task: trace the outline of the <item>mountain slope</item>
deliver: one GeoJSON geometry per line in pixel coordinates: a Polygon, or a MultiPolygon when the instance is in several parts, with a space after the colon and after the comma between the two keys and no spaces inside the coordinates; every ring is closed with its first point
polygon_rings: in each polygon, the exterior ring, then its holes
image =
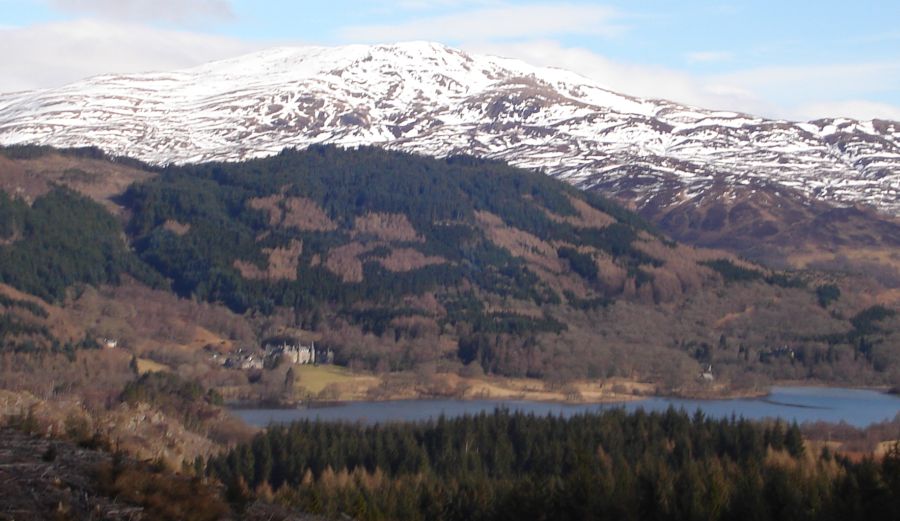
{"type": "Polygon", "coordinates": [[[372,144],[439,156],[463,153],[504,160],[521,167],[538,168],[583,188],[597,187],[634,203],[636,208],[667,206],[704,194],[720,183],[736,187],[762,181],[786,186],[809,198],[841,204],[868,204],[896,215],[900,208],[900,123],[886,121],[821,120],[805,123],[768,120],[737,113],[696,109],[665,101],[640,99],[611,92],[592,80],[561,70],[533,67],[515,60],[467,54],[435,44],[411,43],[394,45],[275,49],[182,71],[146,74],[101,76],[56,89],[0,95],[0,144],[35,143],[64,147],[95,145],[110,153],[132,156],[153,163],[183,163],[213,160],[235,160],[272,155],[287,147],[304,147],[314,143],[372,144]]]}
{"type": "Polygon", "coordinates": [[[674,204],[662,204],[652,201],[641,209],[640,213],[677,241],[701,247],[721,248],[777,269],[812,269],[863,274],[874,278],[888,288],[900,288],[900,219],[890,217],[863,206],[843,207],[810,198],[799,192],[774,183],[757,181],[748,184],[733,186],[720,181],[702,193],[694,194],[674,204]]]}
{"type": "Polygon", "coordinates": [[[316,146],[304,151],[286,151],[274,157],[238,163],[215,163],[164,168],[156,178],[133,186],[121,200],[132,216],[128,230],[139,257],[172,281],[174,289],[184,296],[227,303],[232,309],[278,317],[285,326],[319,331],[321,344],[334,347],[339,363],[378,370],[415,368],[430,364],[467,363],[494,374],[565,379],[617,375],[638,377],[675,386],[693,383],[700,363],[715,362],[724,377],[743,382],[752,373],[806,378],[832,366],[825,354],[829,349],[854,370],[869,371],[876,357],[892,368],[894,347],[881,332],[872,335],[872,358],[859,355],[849,318],[873,303],[870,295],[841,280],[838,302],[819,304],[814,278],[808,288],[802,281],[737,260],[722,251],[690,249],[660,237],[637,216],[602,199],[542,175],[467,156],[438,160],[365,147],[352,151],[316,146]],[[806,354],[799,365],[780,350],[787,345],[806,354]]]}
{"type": "Polygon", "coordinates": [[[338,363],[382,372],[407,369],[474,370],[503,375],[543,377],[557,382],[582,378],[625,377],[651,383],[663,390],[705,389],[697,376],[704,364],[714,364],[718,385],[741,386],[776,377],[884,383],[899,366],[896,337],[900,324],[890,309],[872,305],[886,301],[879,289],[853,277],[807,273],[800,279],[739,260],[724,252],[686,247],[663,238],[636,215],[601,198],[540,174],[466,156],[441,160],[365,147],[353,151],[316,145],[305,151],[286,151],[274,157],[244,162],[173,166],[147,173],[89,151],[63,152],[22,147],[0,167],[16,169],[36,192],[17,191],[3,199],[13,218],[2,234],[3,277],[11,285],[55,299],[71,324],[58,332],[29,310],[26,296],[14,293],[0,305],[5,316],[0,348],[19,351],[32,339],[46,339],[44,348],[53,348],[53,339],[119,338],[137,355],[176,365],[186,356],[217,374],[225,370],[198,348],[227,352],[252,345],[269,335],[294,335],[334,349],[338,363]],[[23,240],[34,228],[28,222],[48,224],[62,215],[67,219],[46,237],[23,240]],[[41,176],[91,195],[93,202],[59,187],[42,194],[41,176]],[[32,271],[52,260],[63,277],[34,277],[32,271]],[[126,174],[138,181],[121,194],[115,188],[126,174]],[[49,242],[46,259],[31,255],[39,241],[49,242]],[[159,287],[154,291],[125,276],[127,272],[159,287]],[[94,244],[99,250],[69,247],[73,243],[94,244]],[[223,302],[240,316],[214,307],[223,302]],[[49,240],[64,231],[68,238],[49,240]],[[89,284],[105,284],[97,292],[89,284]]]}

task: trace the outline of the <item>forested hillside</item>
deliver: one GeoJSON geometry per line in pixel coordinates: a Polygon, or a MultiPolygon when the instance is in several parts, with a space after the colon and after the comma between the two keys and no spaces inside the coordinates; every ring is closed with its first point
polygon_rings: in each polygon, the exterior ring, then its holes
{"type": "Polygon", "coordinates": [[[593,194],[584,193],[544,176],[493,162],[458,156],[441,160],[368,148],[345,150],[317,146],[305,151],[286,151],[272,159],[164,168],[158,177],[132,187],[122,199],[133,215],[127,228],[140,258],[171,280],[177,293],[225,303],[237,312],[291,310],[296,326],[326,330],[340,362],[375,369],[407,369],[436,360],[455,359],[493,373],[566,379],[618,375],[660,379],[665,371],[692,379],[702,364],[718,364],[725,374],[751,371],[788,377],[825,376],[839,379],[870,370],[876,357],[883,372],[894,365],[891,354],[878,348],[861,360],[858,347],[848,341],[849,318],[865,306],[856,295],[846,295],[829,310],[817,303],[815,279],[772,272],[718,252],[687,248],[666,240],[638,217],[593,194]],[[367,342],[360,334],[379,339],[367,342]]]}
{"type": "MultiPolygon", "coordinates": [[[[808,272],[778,273],[721,252],[689,248],[666,239],[640,218],[602,198],[536,173],[466,156],[436,159],[370,148],[350,150],[322,146],[241,163],[214,163],[147,170],[128,159],[111,159],[89,149],[62,154],[50,149],[22,147],[4,151],[6,168],[15,174],[0,196],[0,281],[50,302],[74,302],[87,286],[117,285],[123,277],[191,299],[223,304],[252,324],[256,337],[285,332],[310,336],[335,351],[338,364],[380,372],[418,369],[545,378],[555,382],[616,376],[653,383],[665,391],[702,386],[699,373],[712,365],[717,385],[753,386],[776,377],[890,384],[898,374],[897,317],[893,308],[853,277],[808,272]]],[[[7,337],[21,330],[20,313],[7,319],[7,337]]],[[[18,336],[41,336],[37,329],[18,336]]]]}
{"type": "Polygon", "coordinates": [[[150,283],[157,283],[162,280],[128,250],[119,222],[97,203],[66,188],[57,188],[37,199],[29,206],[20,199],[12,199],[4,192],[0,192],[0,281],[49,301],[59,301],[64,297],[66,289],[78,283],[82,284],[99,285],[118,282],[120,275],[127,273],[150,283]]]}
{"type": "Polygon", "coordinates": [[[118,284],[123,275],[129,275],[152,285],[164,285],[164,279],[141,261],[129,249],[120,223],[99,204],[66,188],[57,187],[28,204],[20,198],[13,198],[0,190],[0,284],[11,286],[27,295],[17,295],[0,288],[0,351],[35,352],[47,351],[72,353],[76,348],[98,348],[98,340],[83,331],[72,331],[60,326],[58,318],[51,317],[44,303],[62,303],[69,289],[91,285],[118,284]]]}

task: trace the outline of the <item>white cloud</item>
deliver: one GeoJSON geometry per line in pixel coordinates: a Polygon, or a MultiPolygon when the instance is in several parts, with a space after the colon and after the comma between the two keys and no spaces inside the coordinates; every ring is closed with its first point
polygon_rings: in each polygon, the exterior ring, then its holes
{"type": "Polygon", "coordinates": [[[563,68],[577,72],[617,92],[648,98],[661,98],[704,108],[734,111],[774,118],[805,120],[841,115],[861,119],[879,118],[900,120],[900,106],[866,101],[840,101],[858,99],[868,94],[900,90],[900,70],[896,64],[884,63],[773,68],[745,70],[719,75],[697,75],[669,68],[617,62],[587,49],[561,46],[557,41],[539,41],[475,44],[463,45],[466,50],[521,59],[535,65],[563,68]]]}
{"type": "Polygon", "coordinates": [[[49,0],[50,6],[72,13],[115,19],[138,21],[156,20],[180,24],[185,23],[216,21],[232,19],[234,15],[230,0],[49,0]]]}
{"type": "Polygon", "coordinates": [[[860,63],[799,66],[762,67],[743,70],[717,76],[715,81],[740,86],[762,97],[781,100],[786,103],[797,104],[809,102],[810,98],[829,99],[857,99],[858,97],[879,93],[900,91],[900,62],[860,62],[860,63]]]}
{"type": "Polygon", "coordinates": [[[900,62],[862,62],[803,66],[755,68],[728,73],[708,78],[710,82],[742,89],[758,100],[777,100],[777,104],[770,103],[771,109],[763,114],[789,119],[804,120],[841,116],[862,119],[882,118],[900,120],[900,107],[892,104],[870,101],[880,95],[900,92],[900,62]]]}
{"type": "Polygon", "coordinates": [[[730,61],[734,57],[732,53],[724,51],[697,51],[688,53],[685,55],[685,59],[690,63],[709,63],[730,61]]]}
{"type": "Polygon", "coordinates": [[[381,25],[367,25],[346,27],[340,30],[338,36],[344,40],[368,42],[415,40],[427,40],[456,42],[473,41],[490,41],[523,38],[547,37],[562,34],[573,35],[614,36],[624,31],[624,27],[615,22],[618,16],[615,10],[609,7],[583,4],[554,4],[509,5],[476,9],[444,15],[420,18],[404,23],[381,25]]]}
{"type": "Polygon", "coordinates": [[[81,20],[70,22],[44,24],[0,31],[0,48],[4,49],[3,72],[0,76],[0,92],[5,92],[57,86],[97,74],[137,72],[151,70],[168,70],[187,67],[210,61],[229,57],[260,48],[260,45],[227,38],[182,31],[165,30],[127,23],[81,20]]]}
{"type": "Polygon", "coordinates": [[[445,8],[457,8],[469,6],[475,6],[496,5],[502,3],[498,0],[398,0],[392,3],[392,8],[397,8],[422,11],[445,8]]]}
{"type": "Polygon", "coordinates": [[[900,107],[890,104],[860,100],[847,100],[831,102],[826,101],[806,104],[799,106],[795,110],[799,118],[812,120],[821,118],[848,117],[859,119],[884,119],[900,121],[900,107]]]}
{"type": "Polygon", "coordinates": [[[613,91],[641,97],[667,99],[707,108],[743,111],[756,113],[769,109],[759,100],[754,98],[752,93],[709,82],[703,78],[680,71],[663,67],[622,63],[607,58],[590,50],[572,47],[565,47],[554,41],[531,41],[500,44],[474,44],[465,46],[467,50],[521,59],[532,64],[571,70],[594,80],[613,91]]]}

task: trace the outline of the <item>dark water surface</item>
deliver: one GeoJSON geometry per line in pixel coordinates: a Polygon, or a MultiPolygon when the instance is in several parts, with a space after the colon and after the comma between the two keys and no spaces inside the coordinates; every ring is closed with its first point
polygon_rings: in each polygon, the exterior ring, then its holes
{"type": "Polygon", "coordinates": [[[526,401],[484,400],[413,400],[357,402],[309,408],[285,409],[233,409],[232,413],[252,425],[265,426],[271,423],[285,423],[297,420],[341,421],[371,423],[426,420],[443,415],[449,417],[488,412],[501,408],[540,415],[559,415],[566,416],[615,408],[629,410],[664,411],[670,406],[692,413],[698,409],[712,417],[727,417],[733,415],[750,419],[777,418],[801,423],[809,421],[845,422],[861,428],[880,421],[892,419],[900,412],[900,397],[870,390],[815,387],[775,387],[767,397],[744,399],[699,400],[668,398],[647,398],[628,402],[597,404],[568,404],[526,401]]]}

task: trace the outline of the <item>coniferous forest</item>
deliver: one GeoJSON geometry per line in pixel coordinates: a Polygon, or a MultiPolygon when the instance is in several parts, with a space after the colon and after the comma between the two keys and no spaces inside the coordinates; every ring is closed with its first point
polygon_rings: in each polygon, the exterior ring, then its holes
{"type": "Polygon", "coordinates": [[[738,419],[716,420],[671,409],[664,413],[626,413],[620,410],[569,418],[539,417],[500,410],[487,414],[415,424],[360,425],[310,422],[273,426],[254,440],[208,462],[207,472],[227,484],[232,501],[247,500],[254,493],[293,507],[335,518],[417,520],[751,520],[900,520],[900,453],[896,446],[880,461],[865,459],[854,461],[806,446],[797,424],[759,423],[738,419]]]}

